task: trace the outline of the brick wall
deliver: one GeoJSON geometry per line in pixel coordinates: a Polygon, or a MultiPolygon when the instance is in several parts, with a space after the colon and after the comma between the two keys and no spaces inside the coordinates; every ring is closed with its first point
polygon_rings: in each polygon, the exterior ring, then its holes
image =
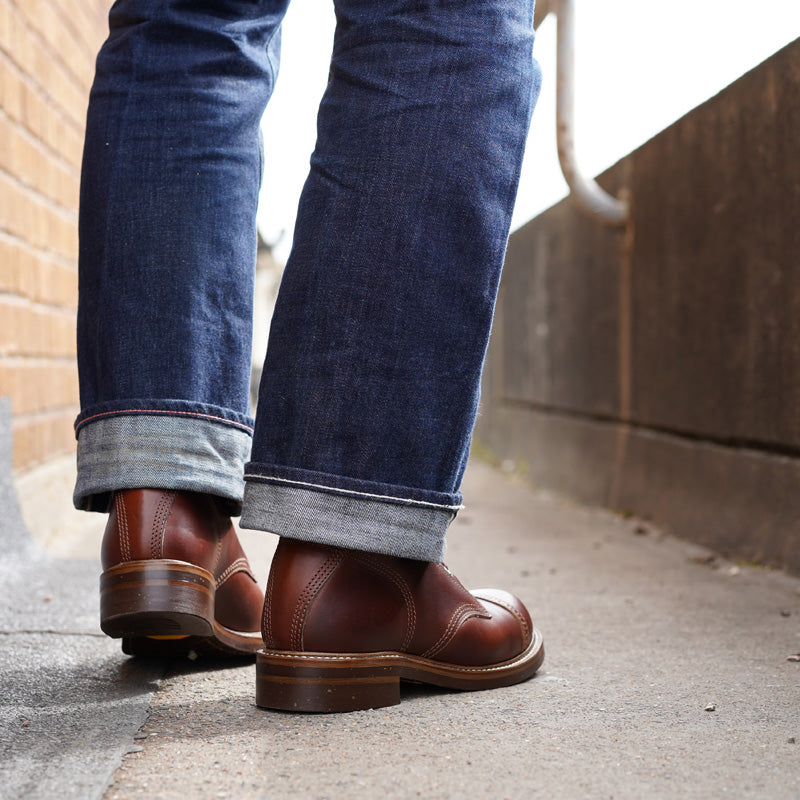
{"type": "Polygon", "coordinates": [[[13,418],[13,465],[18,473],[74,449],[72,422],[77,411],[78,391],[75,364],[75,318],[77,298],[77,219],[79,176],[85,114],[95,55],[104,37],[110,0],[0,0],[0,396],[11,397],[13,418]]]}

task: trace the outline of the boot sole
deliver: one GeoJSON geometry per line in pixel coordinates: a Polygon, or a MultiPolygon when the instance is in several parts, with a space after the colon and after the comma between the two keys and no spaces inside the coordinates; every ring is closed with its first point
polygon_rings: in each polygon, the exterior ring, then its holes
{"type": "Polygon", "coordinates": [[[212,650],[230,654],[254,654],[263,644],[260,633],[238,632],[220,625],[214,618],[215,582],[212,574],[203,568],[186,562],[164,559],[126,562],[104,571],[100,579],[100,606],[101,628],[110,638],[123,638],[123,651],[131,655],[173,656],[196,650],[212,650]]]}
{"type": "Polygon", "coordinates": [[[532,641],[524,652],[510,661],[487,666],[472,667],[449,664],[399,652],[332,654],[262,650],[257,654],[256,671],[256,705],[263,708],[286,711],[323,713],[352,711],[396,705],[400,702],[400,681],[406,681],[465,691],[490,689],[516,684],[533,676],[544,660],[544,648],[541,634],[535,629],[532,641]]]}
{"type": "Polygon", "coordinates": [[[184,636],[177,638],[167,638],[155,636],[122,636],[122,652],[128,655],[147,658],[179,658],[192,657],[191,653],[213,657],[233,657],[254,659],[258,651],[263,648],[263,641],[260,631],[252,632],[242,632],[233,630],[220,625],[214,621],[214,635],[210,637],[184,636]]]}

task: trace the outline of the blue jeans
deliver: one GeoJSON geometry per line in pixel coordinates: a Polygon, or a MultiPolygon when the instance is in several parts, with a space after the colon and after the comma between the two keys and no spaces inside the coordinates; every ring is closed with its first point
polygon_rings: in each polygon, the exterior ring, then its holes
{"type": "Polygon", "coordinates": [[[76,422],[79,454],[75,506],[104,511],[114,489],[145,487],[212,492],[242,511],[242,525],[296,538],[433,561],[442,557],[445,530],[461,504],[460,486],[478,402],[479,383],[530,116],[539,86],[539,70],[531,54],[533,0],[336,0],[337,23],[329,82],[319,110],[317,144],[299,207],[295,236],[273,317],[254,426],[248,400],[256,235],[255,216],[262,161],[258,125],[277,75],[280,25],[288,0],[117,0],[110,13],[110,35],[99,55],[89,109],[81,191],[78,350],[82,410],[76,422]]]}

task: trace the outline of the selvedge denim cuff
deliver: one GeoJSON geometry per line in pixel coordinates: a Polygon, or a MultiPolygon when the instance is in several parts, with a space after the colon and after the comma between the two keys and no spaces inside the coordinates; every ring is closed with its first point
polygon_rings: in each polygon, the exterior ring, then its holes
{"type": "Polygon", "coordinates": [[[93,415],[78,427],[77,465],[78,473],[73,499],[76,509],[107,512],[111,491],[132,488],[156,488],[210,493],[229,501],[230,514],[240,513],[244,488],[243,467],[250,453],[251,437],[245,428],[213,421],[202,416],[183,416],[171,413],[143,413],[117,414],[93,415]]]}
{"type": "Polygon", "coordinates": [[[419,502],[404,502],[397,498],[386,497],[377,499],[368,493],[351,492],[322,486],[313,489],[291,482],[275,482],[265,477],[247,475],[240,527],[265,530],[285,537],[323,544],[433,562],[442,562],[446,531],[459,507],[419,502]]]}

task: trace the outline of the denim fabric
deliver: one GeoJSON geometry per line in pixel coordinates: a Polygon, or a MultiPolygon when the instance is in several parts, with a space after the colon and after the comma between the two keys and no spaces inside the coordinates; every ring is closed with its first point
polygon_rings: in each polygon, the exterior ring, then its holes
{"type": "MultiPolygon", "coordinates": [[[[246,525],[286,535],[435,560],[440,557],[445,528],[462,501],[459,490],[478,402],[479,381],[529,121],[539,84],[539,70],[531,55],[533,0],[336,0],[337,24],[329,83],[320,108],[317,144],[299,208],[295,239],[274,313],[259,397],[243,519],[246,525]]],[[[108,418],[156,417],[185,431],[191,424],[246,430],[256,198],[259,176],[258,121],[274,83],[279,25],[285,2],[118,0],[111,12],[112,34],[101,52],[91,100],[82,186],[79,345],[82,405],[79,438],[108,418]]],[[[105,486],[113,487],[129,461],[149,458],[126,443],[125,461],[105,462],[105,486]]],[[[199,472],[208,474],[201,446],[193,459],[199,472]]]]}
{"type": "Polygon", "coordinates": [[[92,417],[99,406],[128,411],[131,399],[146,399],[146,407],[160,409],[166,400],[177,401],[189,413],[211,404],[238,422],[248,415],[253,289],[257,240],[255,218],[261,171],[260,120],[275,80],[279,43],[277,32],[288,0],[255,3],[250,0],[117,0],[109,14],[110,36],[99,53],[88,115],[81,184],[78,333],[78,354],[82,417],[92,417]]]}
{"type": "Polygon", "coordinates": [[[73,499],[77,508],[105,512],[108,508],[111,492],[119,489],[147,487],[210,493],[226,500],[231,514],[240,512],[244,485],[240,466],[250,453],[251,437],[245,430],[194,417],[149,414],[129,415],[107,415],[87,425],[78,437],[78,459],[80,466],[73,499]]]}
{"type": "Polygon", "coordinates": [[[444,556],[445,533],[457,510],[410,504],[402,504],[355,494],[347,495],[290,485],[265,484],[250,479],[245,486],[245,504],[240,523],[241,527],[261,529],[262,520],[268,520],[269,530],[276,534],[323,544],[428,561],[440,562],[444,556]]]}
{"type": "Polygon", "coordinates": [[[414,487],[409,491],[389,489],[391,496],[455,506],[477,407],[479,381],[538,74],[532,59],[532,3],[516,0],[486,0],[482,2],[354,2],[340,0],[329,84],[320,106],[317,144],[300,204],[294,244],[275,309],[261,385],[254,444],[246,476],[290,479],[299,467],[316,483],[339,486],[346,475],[346,487],[382,495],[391,487],[414,487]]]}

